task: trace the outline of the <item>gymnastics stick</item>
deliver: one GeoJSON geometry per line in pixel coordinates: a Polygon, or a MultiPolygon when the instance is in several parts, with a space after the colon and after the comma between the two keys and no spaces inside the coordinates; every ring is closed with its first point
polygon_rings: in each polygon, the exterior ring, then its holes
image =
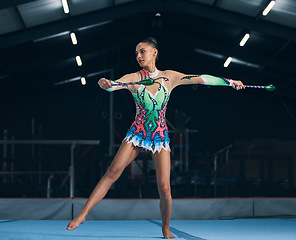
{"type": "MultiPolygon", "coordinates": [[[[136,82],[119,83],[119,82],[113,85],[114,86],[120,86],[137,85],[145,85],[147,86],[152,85],[156,82],[154,81],[159,79],[146,78],[148,79],[146,79],[136,82]]],[[[273,85],[271,84],[266,86],[250,85],[245,85],[245,87],[250,88],[264,89],[268,91],[272,91],[276,90],[276,87],[273,85]]],[[[166,81],[169,79],[165,78],[166,81]]]]}
{"type": "Polygon", "coordinates": [[[165,81],[169,81],[169,79],[165,77],[159,77],[155,79],[149,78],[147,78],[137,82],[129,82],[125,83],[117,82],[111,82],[116,84],[111,85],[113,86],[119,86],[136,85],[145,85],[147,86],[155,84],[153,83],[157,83],[160,84],[157,82],[156,81],[160,79],[164,79],[165,81]]]}
{"type": "Polygon", "coordinates": [[[117,82],[112,86],[121,86],[134,85],[138,84],[139,85],[147,85],[145,86],[153,85],[155,83],[155,79],[148,78],[137,82],[131,82],[123,83],[117,82]]]}
{"type": "Polygon", "coordinates": [[[277,88],[275,86],[270,84],[271,85],[263,86],[249,85],[245,85],[245,87],[249,88],[253,88],[264,89],[268,91],[273,91],[277,88]]]}

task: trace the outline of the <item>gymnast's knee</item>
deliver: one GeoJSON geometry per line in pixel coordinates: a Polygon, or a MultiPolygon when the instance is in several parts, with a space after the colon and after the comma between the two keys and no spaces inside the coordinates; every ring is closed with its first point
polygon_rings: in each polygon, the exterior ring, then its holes
{"type": "Polygon", "coordinates": [[[167,199],[171,198],[171,191],[170,184],[160,184],[158,187],[158,191],[161,198],[163,198],[167,199]]]}
{"type": "Polygon", "coordinates": [[[122,170],[117,168],[111,167],[109,167],[105,174],[105,177],[114,181],[116,181],[120,176],[122,172],[122,170]]]}

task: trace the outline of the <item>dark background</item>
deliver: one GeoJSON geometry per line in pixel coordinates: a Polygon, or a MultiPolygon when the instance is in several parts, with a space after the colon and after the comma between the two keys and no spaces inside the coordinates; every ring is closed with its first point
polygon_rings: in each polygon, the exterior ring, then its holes
{"type": "MultiPolygon", "coordinates": [[[[173,197],[253,196],[294,196],[294,175],[296,120],[295,78],[296,30],[296,4],[293,0],[279,1],[265,18],[260,14],[269,1],[259,0],[250,2],[245,0],[187,1],[183,0],[165,1],[69,1],[70,14],[64,14],[60,1],[27,1],[16,0],[0,2],[0,104],[1,108],[0,129],[8,131],[8,139],[43,139],[59,140],[64,139],[101,140],[101,146],[78,146],[75,151],[77,196],[86,197],[104,172],[112,158],[108,153],[109,143],[109,93],[100,89],[96,82],[102,77],[111,78],[110,73],[99,74],[107,69],[113,69],[114,78],[139,70],[134,54],[136,43],[151,35],[158,40],[160,50],[157,66],[160,70],[171,69],[185,73],[208,74],[242,80],[246,84],[264,85],[273,84],[278,88],[275,92],[253,89],[238,91],[226,87],[180,86],[172,92],[166,116],[175,127],[180,127],[176,119],[175,110],[183,112],[189,120],[185,127],[200,131],[190,135],[190,171],[182,173],[174,161],[179,159],[179,150],[176,144],[180,143],[180,136],[172,133],[172,164],[177,166],[172,173],[173,197]],[[217,194],[213,193],[213,165],[214,153],[231,144],[230,162],[224,159],[225,155],[220,156],[218,172],[219,181],[217,194]],[[222,65],[229,55],[244,63],[232,62],[227,69],[222,65]],[[245,33],[250,33],[251,37],[243,48],[238,45],[245,33]],[[78,42],[74,47],[71,42],[69,32],[75,32],[78,42]],[[81,56],[83,65],[78,67],[75,61],[76,54],[81,56]],[[87,84],[82,87],[79,76],[85,76],[87,84]],[[34,135],[32,135],[32,118],[34,122],[34,135]],[[78,80],[65,82],[74,78],[78,80]]],[[[35,147],[33,158],[31,146],[16,146],[15,156],[11,155],[9,146],[7,158],[3,158],[3,148],[0,149],[2,166],[14,163],[14,169],[20,171],[37,171],[40,166],[45,171],[67,170],[69,165],[69,151],[67,147],[35,147]]],[[[44,197],[48,175],[39,180],[37,176],[23,175],[5,178],[1,175],[1,197],[44,197]]],[[[147,166],[142,176],[132,179],[131,166],[107,196],[114,197],[139,197],[139,185],[143,188],[143,197],[157,197],[153,169],[147,166]]],[[[135,107],[131,94],[126,91],[114,92],[114,117],[115,141],[118,145],[124,137],[135,115],[135,107]]],[[[53,183],[53,196],[68,196],[67,184],[61,185],[64,176],[55,176],[53,183]]],[[[144,152],[140,158],[149,163],[150,155],[144,152]]]]}

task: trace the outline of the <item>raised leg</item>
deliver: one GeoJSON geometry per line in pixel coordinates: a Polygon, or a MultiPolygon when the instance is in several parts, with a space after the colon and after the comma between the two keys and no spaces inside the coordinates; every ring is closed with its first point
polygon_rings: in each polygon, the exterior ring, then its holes
{"type": "Polygon", "coordinates": [[[163,235],[165,239],[171,239],[176,238],[171,234],[169,225],[171,214],[172,205],[172,201],[170,183],[170,152],[166,152],[163,148],[160,153],[156,153],[152,155],[154,162],[156,170],[156,172],[157,184],[160,197],[160,208],[162,219],[162,229],[163,235]]]}
{"type": "Polygon", "coordinates": [[[77,217],[68,223],[67,230],[72,230],[76,228],[85,221],[86,217],[89,212],[97,203],[103,199],[114,182],[119,178],[126,166],[128,166],[136,157],[139,151],[139,149],[132,144],[127,142],[123,141],[119,149],[110,166],[106,172],[94,189],[88,200],[83,208],[77,217]]]}

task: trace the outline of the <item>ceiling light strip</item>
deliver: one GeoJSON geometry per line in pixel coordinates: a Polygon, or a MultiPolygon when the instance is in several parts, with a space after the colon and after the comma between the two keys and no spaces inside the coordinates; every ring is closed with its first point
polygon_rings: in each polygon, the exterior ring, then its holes
{"type": "Polygon", "coordinates": [[[86,85],[86,81],[85,77],[81,77],[80,81],[81,79],[81,84],[84,85],[86,85]]]}
{"type": "Polygon", "coordinates": [[[76,77],[74,78],[73,78],[66,80],[54,83],[54,86],[62,85],[68,83],[75,81],[77,81],[81,79],[80,77],[76,77]]]}
{"type": "Polygon", "coordinates": [[[232,57],[228,57],[224,64],[225,69],[227,67],[228,67],[232,60],[232,57]]]}
{"type": "Polygon", "coordinates": [[[77,43],[77,39],[75,33],[72,32],[70,35],[72,42],[73,45],[76,45],[77,43]]]}
{"type": "Polygon", "coordinates": [[[105,21],[103,22],[98,23],[90,25],[89,25],[82,27],[78,28],[77,31],[81,31],[97,27],[112,23],[112,21],[105,21]]]}
{"type": "Polygon", "coordinates": [[[276,2],[274,1],[276,0],[274,0],[270,1],[270,2],[263,12],[262,13],[263,16],[266,16],[274,6],[276,2]]]}
{"type": "Polygon", "coordinates": [[[76,56],[76,62],[78,66],[82,66],[82,61],[80,56],[76,56]]]}
{"type": "Polygon", "coordinates": [[[34,43],[43,41],[48,40],[54,38],[60,37],[66,35],[70,33],[69,31],[65,31],[60,33],[59,33],[48,36],[41,38],[33,40],[34,43]]]}
{"type": "Polygon", "coordinates": [[[67,1],[68,0],[62,0],[63,10],[64,8],[64,13],[68,14],[69,12],[69,7],[67,1]]]}
{"type": "Polygon", "coordinates": [[[240,46],[244,46],[250,37],[250,34],[246,33],[248,34],[245,34],[245,35],[242,39],[240,43],[240,46]]]}

